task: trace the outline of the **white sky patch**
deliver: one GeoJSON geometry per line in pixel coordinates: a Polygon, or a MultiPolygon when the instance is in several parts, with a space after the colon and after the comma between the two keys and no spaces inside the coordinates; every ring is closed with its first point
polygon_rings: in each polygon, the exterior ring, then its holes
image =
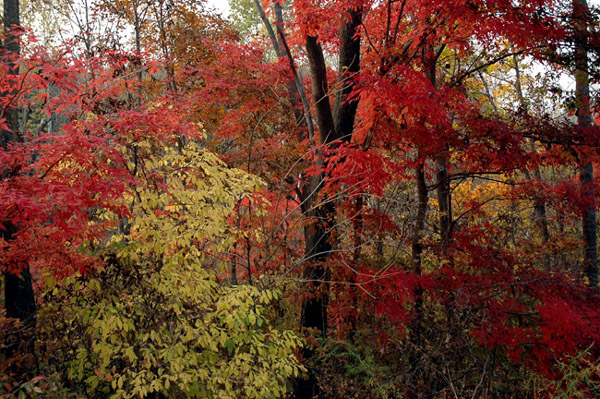
{"type": "Polygon", "coordinates": [[[225,17],[229,16],[230,12],[229,1],[227,0],[207,0],[206,4],[210,7],[215,9],[225,17]]]}

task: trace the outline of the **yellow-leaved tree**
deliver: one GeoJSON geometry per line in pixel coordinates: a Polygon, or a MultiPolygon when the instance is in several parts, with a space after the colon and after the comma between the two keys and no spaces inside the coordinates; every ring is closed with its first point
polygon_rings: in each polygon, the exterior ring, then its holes
{"type": "MultiPolygon", "coordinates": [[[[281,294],[275,289],[266,289],[253,285],[227,285],[219,282],[219,259],[233,244],[238,233],[228,220],[241,200],[251,201],[262,182],[244,171],[228,167],[194,140],[176,139],[171,144],[144,139],[135,141],[135,158],[130,166],[138,176],[138,185],[125,196],[132,216],[121,222],[121,232],[103,244],[106,260],[104,269],[97,272],[92,279],[73,277],[51,287],[46,294],[46,305],[39,317],[51,319],[48,344],[46,363],[69,362],[67,379],[83,386],[91,397],[134,398],[157,397],[237,398],[275,398],[283,396],[288,389],[290,379],[302,370],[294,352],[302,343],[293,332],[274,328],[269,323],[269,307],[281,294]]],[[[101,217],[116,218],[106,210],[101,217]]]]}

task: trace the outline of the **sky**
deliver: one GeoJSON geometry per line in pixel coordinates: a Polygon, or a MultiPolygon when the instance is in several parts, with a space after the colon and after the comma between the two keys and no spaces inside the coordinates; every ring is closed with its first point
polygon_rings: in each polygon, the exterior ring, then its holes
{"type": "Polygon", "coordinates": [[[207,3],[209,6],[214,8],[222,13],[222,15],[227,16],[229,13],[229,4],[228,0],[207,0],[207,3]]]}

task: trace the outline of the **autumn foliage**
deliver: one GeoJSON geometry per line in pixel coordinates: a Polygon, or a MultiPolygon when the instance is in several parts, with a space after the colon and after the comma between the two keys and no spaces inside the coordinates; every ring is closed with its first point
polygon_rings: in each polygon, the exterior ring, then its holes
{"type": "Polygon", "coordinates": [[[7,290],[12,277],[31,270],[37,312],[18,321],[0,315],[0,379],[3,395],[139,398],[167,397],[296,398],[593,398],[600,392],[600,302],[597,263],[592,262],[589,218],[596,219],[598,184],[585,173],[597,165],[600,130],[592,121],[597,115],[598,10],[582,1],[435,0],[251,2],[257,16],[253,37],[240,37],[235,26],[209,11],[201,1],[97,2],[93,14],[132,30],[131,51],[104,47],[110,40],[85,34],[62,46],[42,47],[26,31],[19,31],[21,55],[4,50],[0,74],[1,172],[2,269],[7,290]],[[571,73],[578,82],[572,93],[558,79],[571,73]]]}

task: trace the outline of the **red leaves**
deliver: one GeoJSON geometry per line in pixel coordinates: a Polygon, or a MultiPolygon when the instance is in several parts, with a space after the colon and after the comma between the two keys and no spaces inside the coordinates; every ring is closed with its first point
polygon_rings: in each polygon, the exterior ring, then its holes
{"type": "Polygon", "coordinates": [[[376,298],[375,303],[375,313],[380,316],[385,316],[394,324],[404,325],[410,321],[411,314],[410,310],[414,300],[414,291],[417,286],[422,284],[422,278],[410,273],[392,268],[388,271],[381,273],[376,273],[366,270],[358,274],[359,278],[358,283],[362,285],[365,291],[376,298]]]}
{"type": "Polygon", "coordinates": [[[387,159],[375,150],[364,150],[355,146],[347,144],[342,144],[339,148],[335,149],[334,153],[328,157],[328,170],[325,171],[328,177],[325,192],[329,195],[337,195],[341,192],[350,197],[363,193],[381,196],[384,189],[390,180],[390,173],[395,165],[387,157],[387,159]]]}
{"type": "MultiPolygon", "coordinates": [[[[127,67],[127,57],[117,52],[106,52],[102,57],[82,59],[68,57],[66,52],[55,59],[39,48],[18,60],[24,65],[20,74],[2,77],[0,85],[14,94],[4,102],[4,107],[27,107],[40,111],[40,131],[27,132],[20,142],[13,142],[0,152],[0,164],[4,167],[0,188],[0,221],[14,225],[17,232],[2,243],[3,249],[1,268],[16,272],[25,265],[51,269],[61,276],[77,271],[84,272],[93,268],[100,262],[94,253],[94,245],[107,239],[107,233],[116,227],[114,221],[129,214],[125,196],[135,184],[138,172],[134,155],[121,153],[124,147],[134,151],[136,140],[143,136],[152,138],[156,150],[162,148],[162,142],[179,137],[199,141],[202,135],[199,126],[186,118],[190,111],[190,103],[181,98],[174,107],[172,98],[157,99],[152,106],[128,111],[128,99],[135,98],[137,83],[130,81],[121,71],[127,67]]],[[[140,149],[139,156],[149,149],[140,149]]]]}
{"type": "Polygon", "coordinates": [[[128,182],[120,155],[113,149],[104,137],[81,135],[81,130],[67,135],[40,135],[31,142],[13,145],[6,151],[0,152],[0,159],[6,159],[11,167],[8,177],[4,178],[0,187],[0,198],[4,206],[0,212],[0,220],[9,221],[17,227],[17,233],[8,243],[3,262],[4,267],[14,268],[26,264],[52,268],[62,275],[70,270],[87,270],[96,262],[82,251],[82,246],[101,238],[110,226],[96,218],[94,209],[110,209],[121,213],[126,212],[119,203],[128,182]]]}

